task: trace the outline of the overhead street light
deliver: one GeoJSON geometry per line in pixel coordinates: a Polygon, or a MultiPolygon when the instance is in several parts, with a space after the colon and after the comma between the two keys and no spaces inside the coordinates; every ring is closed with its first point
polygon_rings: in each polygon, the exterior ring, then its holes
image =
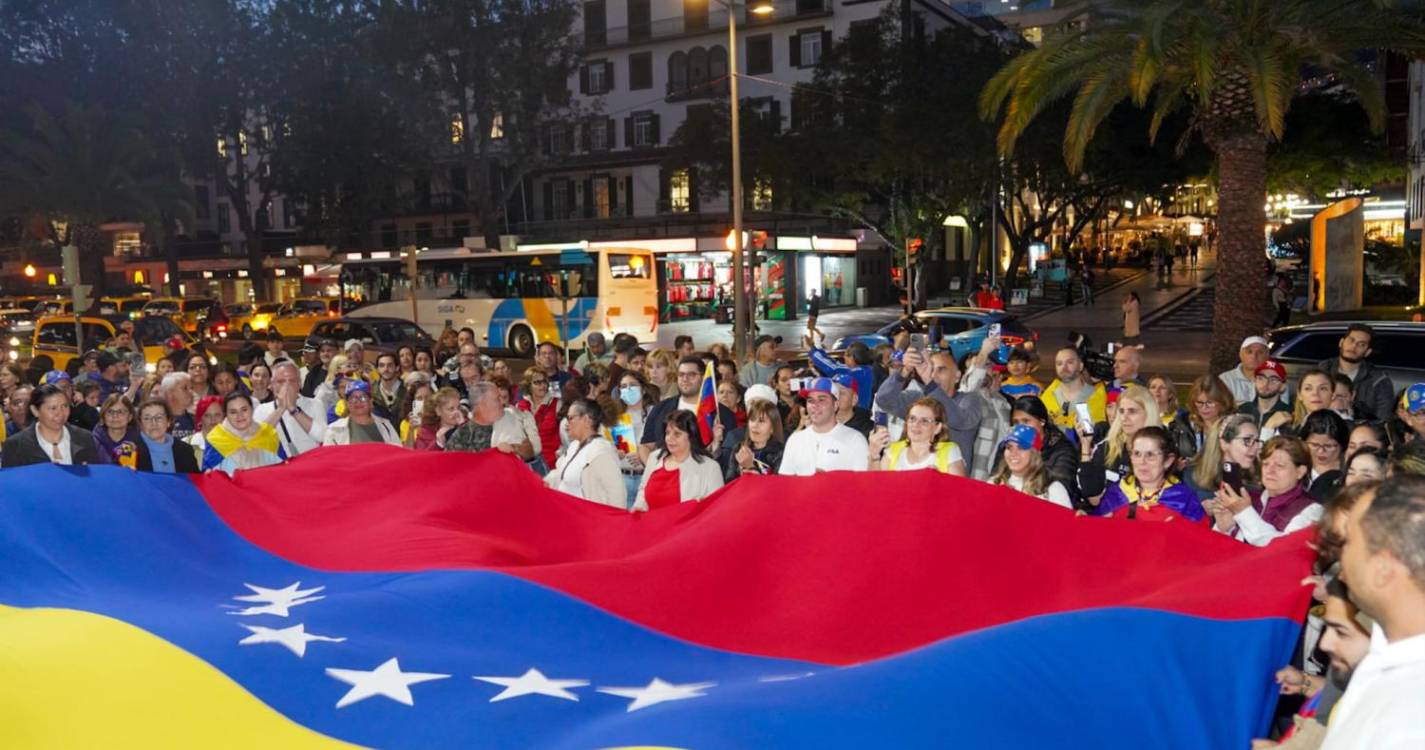
{"type": "Polygon", "coordinates": [[[742,4],[733,0],[717,0],[728,12],[729,78],[731,144],[731,196],[733,225],[731,249],[733,269],[734,303],[733,331],[735,360],[741,363],[746,353],[750,312],[747,299],[743,228],[742,224],[743,190],[741,175],[739,96],[738,91],[738,63],[736,9],[744,8],[754,15],[764,16],[774,12],[774,5],[766,0],[742,4]]]}

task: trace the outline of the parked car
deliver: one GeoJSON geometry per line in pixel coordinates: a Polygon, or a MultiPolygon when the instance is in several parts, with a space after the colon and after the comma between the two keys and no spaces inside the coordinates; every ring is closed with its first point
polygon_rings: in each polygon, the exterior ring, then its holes
{"type": "Polygon", "coordinates": [[[370,317],[350,318],[343,317],[319,322],[313,326],[305,341],[305,345],[317,347],[323,339],[331,339],[339,343],[352,339],[362,340],[367,361],[373,362],[380,353],[396,353],[401,346],[408,345],[431,349],[436,341],[420,326],[408,320],[393,318],[370,317]]]}
{"type": "Polygon", "coordinates": [[[307,338],[318,323],[338,318],[341,314],[339,300],[325,297],[298,297],[283,303],[270,322],[269,327],[277,330],[286,338],[307,338]]]}
{"type": "Polygon", "coordinates": [[[889,343],[900,332],[928,334],[937,326],[941,336],[940,347],[949,349],[957,361],[965,355],[979,350],[991,324],[998,323],[1001,327],[1002,342],[1009,347],[1022,346],[1033,350],[1038,339],[1038,333],[1029,328],[1013,316],[999,310],[971,307],[945,307],[937,309],[921,311],[888,324],[874,333],[842,337],[834,342],[832,350],[843,350],[854,342],[861,342],[872,348],[883,343],[889,343]]]}
{"type": "Polygon", "coordinates": [[[73,314],[73,305],[72,300],[51,298],[37,301],[33,307],[33,312],[38,316],[43,316],[67,314],[73,314]]]}
{"type": "MultiPolygon", "coordinates": [[[[127,317],[118,315],[106,316],[79,316],[78,320],[83,333],[82,351],[76,344],[76,316],[46,316],[37,322],[32,341],[32,357],[47,356],[52,362],[55,369],[65,369],[69,362],[85,351],[96,348],[113,337],[127,317]]],[[[134,320],[136,345],[142,347],[145,363],[153,364],[174,350],[173,343],[188,349],[194,341],[170,319],[164,316],[145,316],[134,320]]]]}
{"type": "Polygon", "coordinates": [[[133,295],[118,297],[100,297],[98,312],[102,315],[120,315],[134,319],[141,317],[143,308],[152,298],[148,296],[133,295]]]}
{"type": "Polygon", "coordinates": [[[143,306],[142,310],[144,315],[162,315],[170,318],[188,333],[197,334],[200,329],[200,318],[208,314],[213,307],[222,308],[217,301],[207,297],[157,297],[152,299],[143,306]]]}
{"type": "Polygon", "coordinates": [[[224,308],[228,315],[228,327],[230,331],[239,332],[244,340],[250,340],[259,334],[265,334],[271,323],[283,306],[279,303],[253,303],[228,305],[224,308]]]}
{"type": "MultiPolygon", "coordinates": [[[[1387,372],[1397,392],[1416,382],[1425,382],[1425,328],[1425,323],[1385,321],[1357,321],[1369,325],[1374,333],[1372,352],[1367,361],[1387,372]]],[[[1268,334],[1273,358],[1283,363],[1293,381],[1303,372],[1314,368],[1321,362],[1339,355],[1339,343],[1352,321],[1324,321],[1275,329],[1268,334]]]]}

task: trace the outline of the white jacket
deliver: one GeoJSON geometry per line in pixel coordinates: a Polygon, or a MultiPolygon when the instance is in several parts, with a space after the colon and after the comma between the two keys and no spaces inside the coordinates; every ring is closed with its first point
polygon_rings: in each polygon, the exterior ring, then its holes
{"type": "MultiPolygon", "coordinates": [[[[724,483],[721,464],[715,459],[691,457],[678,466],[681,502],[687,502],[700,500],[721,488],[724,483]]],[[[662,466],[663,452],[655,450],[649,457],[644,470],[634,505],[632,509],[645,511],[649,509],[644,496],[645,488],[653,472],[662,466]]]]}
{"type": "Polygon", "coordinates": [[[627,488],[619,471],[617,449],[607,440],[596,436],[581,450],[578,441],[573,442],[544,479],[546,486],[584,499],[624,510],[627,506],[626,498],[627,488]]]}
{"type": "MultiPolygon", "coordinates": [[[[339,445],[349,445],[351,440],[350,429],[350,417],[345,417],[327,425],[322,445],[326,446],[339,445]]],[[[388,444],[397,445],[401,444],[398,433],[389,420],[373,415],[372,417],[383,441],[388,444]]]]}

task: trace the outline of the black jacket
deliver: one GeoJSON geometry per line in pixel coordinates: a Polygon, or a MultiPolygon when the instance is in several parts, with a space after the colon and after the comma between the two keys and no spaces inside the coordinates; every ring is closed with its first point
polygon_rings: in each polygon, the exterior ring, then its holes
{"type": "MultiPolygon", "coordinates": [[[[724,483],[730,483],[743,473],[736,459],[736,454],[746,438],[745,428],[739,428],[724,435],[724,444],[715,456],[723,468],[724,483]]],[[[775,474],[779,468],[784,446],[773,437],[763,449],[753,449],[755,459],[767,465],[766,474],[775,474]]]]}
{"type": "MultiPolygon", "coordinates": [[[[175,439],[173,445],[175,472],[180,473],[200,473],[200,468],[193,446],[183,440],[175,439]]],[[[153,472],[152,457],[145,441],[141,438],[138,445],[138,455],[136,467],[138,471],[153,472]]]]}
{"type": "MultiPolygon", "coordinates": [[[[1389,376],[1384,370],[1378,370],[1371,362],[1363,361],[1358,366],[1357,374],[1353,380],[1356,401],[1365,406],[1371,412],[1367,414],[1356,414],[1357,419],[1366,419],[1389,420],[1395,413],[1395,388],[1389,376]]],[[[1340,372],[1338,358],[1331,358],[1320,363],[1317,367],[1333,377],[1340,372]]]]}
{"type": "MultiPolygon", "coordinates": [[[[643,434],[640,440],[641,444],[657,444],[662,440],[664,428],[663,424],[668,414],[672,413],[679,408],[679,396],[675,395],[656,404],[646,415],[643,434]]],[[[718,418],[724,429],[724,440],[737,428],[735,414],[725,406],[718,404],[718,418]]]]}
{"type": "MultiPolygon", "coordinates": [[[[37,427],[33,424],[21,432],[6,439],[0,452],[0,464],[7,468],[36,464],[51,463],[51,457],[41,445],[37,433],[37,427]]],[[[65,429],[69,432],[72,465],[106,464],[111,463],[107,453],[99,449],[92,432],[83,430],[72,425],[66,425],[65,429]]]]}

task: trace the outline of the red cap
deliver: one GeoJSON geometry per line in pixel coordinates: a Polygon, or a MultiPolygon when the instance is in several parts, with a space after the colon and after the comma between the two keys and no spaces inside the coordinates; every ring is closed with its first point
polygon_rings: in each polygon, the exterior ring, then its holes
{"type": "Polygon", "coordinates": [[[1271,372],[1275,374],[1284,382],[1287,378],[1287,374],[1285,368],[1280,362],[1270,359],[1265,361],[1255,369],[1254,375],[1260,375],[1266,372],[1271,372]]]}

